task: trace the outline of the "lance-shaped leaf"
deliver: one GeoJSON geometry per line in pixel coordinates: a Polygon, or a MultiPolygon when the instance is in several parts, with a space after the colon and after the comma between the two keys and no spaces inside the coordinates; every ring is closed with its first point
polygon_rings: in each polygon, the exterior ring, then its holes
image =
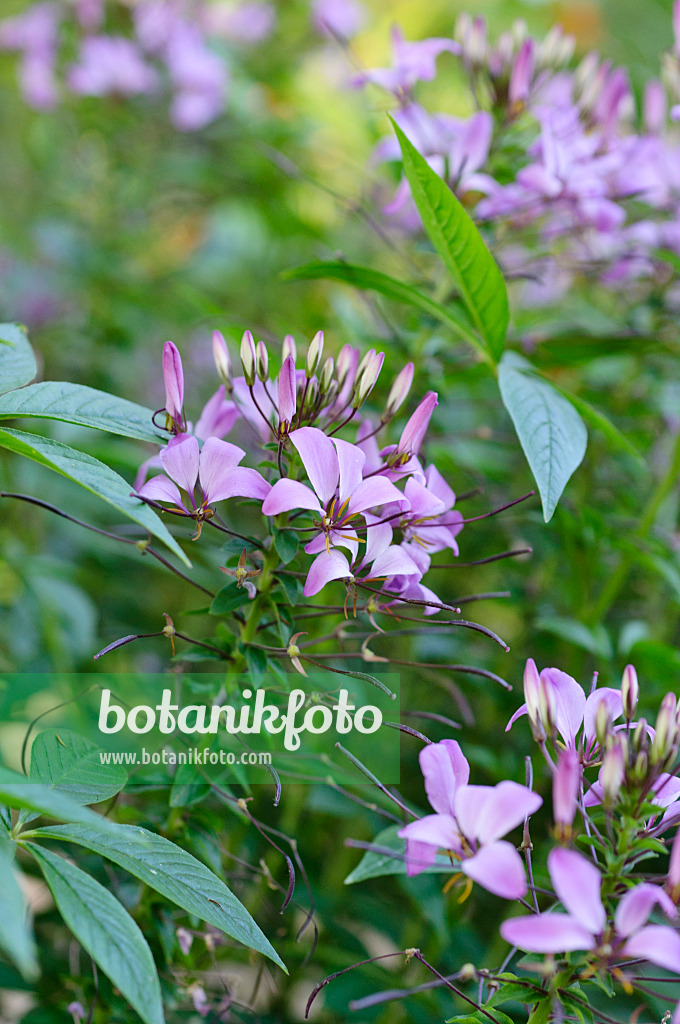
{"type": "MultiPolygon", "coordinates": [[[[406,841],[397,834],[402,825],[393,825],[386,828],[379,833],[373,842],[374,850],[367,850],[360,862],[345,879],[345,885],[353,884],[373,878],[406,873],[405,849],[406,841]]],[[[424,870],[428,873],[453,872],[451,861],[448,856],[437,854],[434,864],[424,870]]]]}
{"type": "Polygon", "coordinates": [[[68,422],[154,443],[159,443],[168,438],[168,433],[153,426],[152,411],[134,403],[86,386],[65,382],[54,382],[50,381],[33,384],[0,398],[0,419],[23,417],[50,419],[68,422]]]}
{"type": "Polygon", "coordinates": [[[584,457],[587,444],[587,431],[582,419],[572,404],[547,381],[536,375],[528,361],[516,353],[508,352],[503,355],[499,368],[498,379],[502,399],[512,421],[538,487],[542,502],[545,522],[550,520],[568,481],[584,457]]]}
{"type": "Polygon", "coordinates": [[[0,325],[0,394],[19,388],[28,383],[36,376],[37,370],[35,357],[24,327],[19,324],[5,323],[0,325]]]}
{"type": "Polygon", "coordinates": [[[494,362],[498,362],[503,351],[509,320],[507,291],[503,277],[472,220],[449,187],[430,166],[399,127],[393,122],[402,152],[403,168],[426,232],[457,285],[471,319],[484,342],[486,350],[494,362]]]}
{"type": "Polygon", "coordinates": [[[146,1024],[164,1024],[164,1019],[159,980],[150,949],[140,929],[116,898],[97,881],[77,867],[56,854],[28,842],[25,846],[37,860],[58,909],[66,924],[82,946],[135,1010],[146,1024]]]}
{"type": "Polygon", "coordinates": [[[102,764],[98,747],[87,739],[69,730],[56,728],[44,729],[35,739],[31,749],[30,779],[55,788],[80,804],[92,804],[113,797],[126,785],[127,773],[121,765],[102,764]]]}
{"type": "Polygon", "coordinates": [[[0,765],[0,801],[10,807],[33,811],[58,820],[93,824],[102,829],[114,828],[112,823],[84,807],[69,796],[45,785],[31,780],[27,777],[0,765]]]}
{"type": "Polygon", "coordinates": [[[190,562],[175,540],[153,510],[138,499],[130,495],[131,486],[109,467],[91,456],[51,439],[17,430],[2,427],[0,431],[0,446],[15,452],[43,465],[74,481],[98,496],[159,539],[189,567],[190,562]]]}
{"type": "Polygon", "coordinates": [[[15,963],[25,978],[34,978],[38,972],[35,945],[28,919],[26,903],[15,873],[13,862],[10,852],[3,847],[0,851],[0,939],[0,947],[15,963]]]}
{"type": "Polygon", "coordinates": [[[119,865],[189,913],[220,929],[247,946],[264,954],[286,970],[278,955],[247,910],[227,887],[209,868],[175,844],[158,835],[136,826],[118,825],[112,830],[104,831],[95,827],[68,825],[40,829],[32,834],[48,838],[65,840],[84,846],[119,865]]]}

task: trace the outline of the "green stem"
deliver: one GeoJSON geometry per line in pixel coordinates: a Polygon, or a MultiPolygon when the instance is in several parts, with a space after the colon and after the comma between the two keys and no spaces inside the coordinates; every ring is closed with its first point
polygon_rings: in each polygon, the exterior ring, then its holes
{"type": "MultiPolygon", "coordinates": [[[[675,487],[680,476],[680,430],[676,435],[668,468],[652,493],[642,514],[638,528],[632,533],[631,541],[642,542],[646,540],[655,522],[660,507],[675,487]]],[[[638,552],[632,548],[623,555],[621,561],[593,606],[589,617],[593,623],[599,622],[604,618],[626,581],[638,552]]]]}

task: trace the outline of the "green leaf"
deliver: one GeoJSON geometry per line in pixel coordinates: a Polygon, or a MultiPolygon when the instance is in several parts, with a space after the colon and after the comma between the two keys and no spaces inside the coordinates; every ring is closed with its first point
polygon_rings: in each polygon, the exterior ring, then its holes
{"type": "Polygon", "coordinates": [[[28,383],[36,376],[37,368],[35,357],[27,336],[26,330],[23,325],[11,323],[0,324],[0,394],[19,388],[28,383]]]}
{"type": "Polygon", "coordinates": [[[151,421],[152,411],[129,401],[86,386],[64,382],[41,382],[4,396],[0,401],[0,419],[24,416],[57,420],[99,429],[112,433],[158,444],[169,436],[166,432],[154,427],[151,421]]]}
{"type": "Polygon", "coordinates": [[[79,484],[87,490],[101,498],[129,518],[138,523],[160,540],[187,565],[191,565],[187,557],[164,525],[151,508],[130,494],[131,486],[108,466],[88,455],[54,440],[14,429],[2,428],[0,432],[0,446],[11,450],[55,471],[79,484]]]}
{"type": "MultiPolygon", "coordinates": [[[[388,852],[380,853],[368,850],[360,862],[346,878],[344,884],[348,885],[373,878],[391,875],[406,875],[406,864],[404,858],[406,844],[405,839],[398,837],[397,832],[401,829],[402,825],[392,825],[381,831],[375,838],[373,842],[375,846],[388,852]]],[[[444,855],[438,854],[433,865],[425,870],[430,873],[452,872],[455,870],[452,866],[450,859],[444,855]]]]}
{"type": "Polygon", "coordinates": [[[84,846],[119,865],[189,913],[218,928],[247,946],[263,954],[285,969],[278,955],[247,910],[221,880],[208,868],[194,857],[163,837],[136,826],[118,825],[105,832],[95,827],[70,825],[43,828],[31,834],[48,838],[65,840],[84,846]]]}
{"type": "Polygon", "coordinates": [[[283,564],[288,564],[296,556],[299,546],[299,542],[297,534],[290,530],[281,530],[275,529],[273,534],[275,547],[278,554],[283,564]]]}
{"type": "Polygon", "coordinates": [[[126,784],[127,774],[123,766],[101,764],[99,748],[87,739],[69,730],[52,728],[43,730],[34,740],[31,750],[30,778],[65,793],[79,804],[92,804],[110,798],[119,792],[126,784]]]}
{"type": "MultiPolygon", "coordinates": [[[[475,1013],[459,1015],[447,1019],[446,1024],[489,1024],[489,1018],[483,1012],[479,1011],[475,1013]]],[[[494,1010],[492,1017],[499,1024],[515,1024],[511,1017],[499,1010],[494,1010]]]]}
{"type": "Polygon", "coordinates": [[[534,1004],[549,997],[549,993],[541,989],[536,985],[528,981],[519,982],[514,976],[509,976],[510,980],[503,983],[500,987],[488,1000],[484,1006],[493,1007],[511,1001],[534,1004]]]}
{"type": "Polygon", "coordinates": [[[25,978],[34,978],[38,972],[35,945],[28,921],[27,910],[23,894],[17,880],[11,855],[3,849],[0,849],[0,878],[2,882],[0,889],[0,947],[15,963],[25,978]]]}
{"type": "Polygon", "coordinates": [[[346,263],[341,260],[308,264],[294,269],[283,275],[285,279],[329,279],[343,281],[359,289],[375,291],[392,300],[410,305],[418,309],[445,324],[464,340],[479,349],[479,341],[465,312],[453,303],[446,306],[440,304],[410,285],[405,284],[388,275],[370,268],[346,263]]]}
{"type": "Polygon", "coordinates": [[[212,615],[222,615],[235,610],[248,603],[249,599],[248,593],[245,587],[239,588],[234,580],[226,585],[217,593],[211,604],[209,612],[212,615]]]}
{"type": "Polygon", "coordinates": [[[545,522],[550,520],[569,479],[584,458],[587,442],[587,432],[581,417],[570,402],[560,394],[550,383],[534,374],[529,362],[514,352],[506,352],[500,363],[498,377],[502,400],[512,420],[522,447],[539,489],[545,522]]]}
{"type": "Polygon", "coordinates": [[[53,818],[71,822],[78,822],[95,825],[99,828],[105,829],[114,828],[112,823],[84,807],[69,796],[42,784],[31,781],[25,776],[0,766],[0,799],[9,806],[36,812],[53,818]]]}
{"type": "Polygon", "coordinates": [[[279,584],[285,592],[288,601],[291,606],[295,606],[299,601],[302,595],[302,586],[297,578],[286,574],[283,574],[277,578],[279,584]]]}
{"type": "Polygon", "coordinates": [[[579,646],[602,659],[611,660],[614,655],[611,639],[605,627],[601,624],[590,627],[575,619],[554,616],[550,617],[539,617],[535,623],[537,629],[551,633],[579,646]]]}
{"type": "Polygon", "coordinates": [[[28,842],[27,847],[38,862],[61,916],[78,941],[135,1010],[146,1024],[164,1024],[164,1018],[159,979],[150,949],[140,929],[116,898],[103,886],[80,869],[54,853],[28,842]]]}
{"type": "Polygon", "coordinates": [[[474,325],[484,341],[486,353],[497,363],[503,351],[509,320],[507,291],[502,274],[483,241],[474,223],[449,187],[430,166],[397,125],[393,123],[402,152],[403,168],[426,232],[457,285],[474,325]]]}

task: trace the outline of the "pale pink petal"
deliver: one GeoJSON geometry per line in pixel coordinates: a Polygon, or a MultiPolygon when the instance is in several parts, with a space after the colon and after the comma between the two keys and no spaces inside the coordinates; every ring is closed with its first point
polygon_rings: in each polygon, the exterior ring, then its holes
{"type": "Polygon", "coordinates": [[[199,480],[205,497],[209,500],[221,500],[214,496],[217,491],[223,489],[230,475],[245,455],[245,451],[237,446],[213,436],[206,440],[200,453],[199,466],[199,480]]]}
{"type": "Polygon", "coordinates": [[[369,565],[391,545],[393,536],[392,524],[373,516],[366,512],[363,517],[367,527],[364,536],[366,541],[364,557],[361,563],[362,567],[369,565]]]}
{"type": "Polygon", "coordinates": [[[601,876],[599,871],[593,863],[580,854],[568,849],[557,848],[552,850],[548,856],[548,867],[556,894],[566,909],[580,924],[594,935],[599,935],[604,929],[606,922],[606,914],[600,898],[601,876]]]}
{"type": "Polygon", "coordinates": [[[455,503],[455,493],[439,472],[435,466],[432,464],[425,469],[425,478],[428,490],[438,498],[444,505],[445,509],[451,509],[455,503]]]}
{"type": "Polygon", "coordinates": [[[304,596],[312,596],[319,592],[327,583],[333,580],[341,579],[352,576],[350,567],[346,557],[337,550],[332,549],[329,554],[325,551],[317,556],[309,570],[303,591],[304,596]]]}
{"type": "Polygon", "coordinates": [[[404,550],[399,545],[390,545],[384,552],[377,557],[370,570],[369,578],[388,577],[402,575],[409,576],[414,575],[420,577],[420,572],[418,567],[404,550]]]}
{"type": "Polygon", "coordinates": [[[371,508],[381,506],[395,501],[403,509],[408,509],[409,503],[403,494],[388,480],[381,476],[374,476],[363,480],[359,486],[354,490],[348,505],[347,514],[356,514],[371,508]]]}
{"type": "Polygon", "coordinates": [[[535,812],[542,805],[542,799],[538,794],[515,782],[506,779],[493,787],[493,792],[485,802],[483,808],[477,818],[476,837],[483,843],[491,843],[505,835],[524,821],[527,816],[535,812]]]}
{"type": "Polygon", "coordinates": [[[422,483],[418,481],[415,477],[410,477],[407,481],[404,490],[404,495],[409,501],[412,513],[417,513],[417,517],[432,516],[442,513],[446,511],[446,507],[440,499],[422,483]]]}
{"type": "Polygon", "coordinates": [[[629,939],[618,952],[624,956],[634,958],[643,958],[665,969],[680,975],[680,934],[671,927],[662,925],[650,925],[643,928],[629,939]]]}
{"type": "Polygon", "coordinates": [[[469,878],[497,896],[508,899],[516,899],[524,896],[527,890],[527,883],[524,863],[516,848],[506,841],[499,841],[483,847],[472,857],[464,860],[461,865],[461,869],[469,878]]]}
{"type": "Polygon", "coordinates": [[[429,744],[420,751],[419,762],[424,778],[425,788],[430,804],[438,813],[454,815],[453,796],[458,787],[467,785],[469,777],[469,764],[463,754],[458,741],[446,739],[436,743],[429,744]]]}
{"type": "Polygon", "coordinates": [[[199,466],[199,449],[198,442],[194,436],[183,435],[181,440],[170,441],[167,447],[159,454],[163,468],[169,477],[177,483],[180,488],[192,494],[196,485],[199,466]]]}
{"type": "Polygon", "coordinates": [[[455,821],[449,814],[434,814],[425,816],[408,824],[397,833],[401,837],[432,845],[436,849],[459,851],[460,845],[460,839],[455,821]]]}
{"type": "Polygon", "coordinates": [[[508,722],[505,728],[506,732],[510,730],[515,721],[528,713],[526,702],[516,711],[508,722]]]}
{"type": "Polygon", "coordinates": [[[617,907],[614,920],[616,930],[620,937],[626,938],[646,924],[654,907],[658,904],[670,918],[677,918],[677,911],[673,902],[668,894],[659,886],[648,883],[642,883],[625,893],[617,907]]]}
{"type": "Polygon", "coordinates": [[[343,440],[332,438],[333,443],[336,449],[339,467],[339,501],[340,507],[352,495],[362,482],[362,473],[366,458],[365,453],[357,446],[343,440]]]}
{"type": "Polygon", "coordinates": [[[613,722],[623,714],[623,704],[620,690],[607,687],[594,690],[588,697],[586,701],[583,721],[585,737],[590,744],[596,740],[595,722],[597,709],[603,702],[609,710],[613,722]]]}
{"type": "Polygon", "coordinates": [[[157,475],[150,480],[137,490],[137,494],[141,497],[147,498],[154,501],[169,502],[180,506],[184,508],[179,490],[176,485],[169,478],[164,475],[157,475]]]}
{"type": "Polygon", "coordinates": [[[224,385],[220,385],[218,389],[205,405],[195,426],[193,434],[201,440],[206,440],[211,437],[222,437],[229,432],[239,416],[238,408],[233,402],[226,400],[224,385]]]}
{"type": "Polygon", "coordinates": [[[304,427],[294,431],[290,435],[290,439],[298,451],[311,484],[323,505],[326,506],[335,493],[339,478],[339,469],[338,458],[332,442],[320,429],[311,427],[304,427]]]}
{"type": "Polygon", "coordinates": [[[322,508],[317,497],[309,487],[298,481],[287,479],[280,479],[273,486],[262,507],[262,511],[265,515],[274,516],[282,512],[300,509],[307,509],[322,514],[322,508]]]}
{"type": "Polygon", "coordinates": [[[556,723],[557,731],[568,746],[573,746],[576,734],[583,721],[586,702],[586,696],[581,686],[569,675],[556,668],[545,668],[540,674],[541,679],[546,679],[552,687],[556,702],[556,723]]]}
{"type": "Polygon", "coordinates": [[[649,799],[655,804],[661,807],[666,807],[680,799],[680,778],[669,773],[661,773],[657,781],[653,784],[649,799]]]}
{"type": "Polygon", "coordinates": [[[530,915],[512,918],[503,922],[500,926],[500,933],[506,942],[527,952],[542,953],[555,953],[594,949],[597,943],[593,935],[573,917],[564,914],[548,912],[540,915],[530,915]]]}
{"type": "Polygon", "coordinates": [[[476,838],[478,821],[483,814],[485,806],[488,800],[492,799],[494,790],[492,786],[470,785],[465,785],[458,788],[454,796],[454,802],[455,816],[463,835],[472,840],[476,838]]]}
{"type": "Polygon", "coordinates": [[[284,361],[278,381],[278,407],[279,425],[291,423],[296,411],[297,379],[294,359],[289,354],[284,361]]]}
{"type": "Polygon", "coordinates": [[[244,467],[234,467],[224,474],[220,480],[216,481],[207,500],[211,503],[235,497],[248,498],[260,500],[266,499],[271,490],[271,486],[257,470],[244,467]]]}
{"type": "Polygon", "coordinates": [[[405,859],[408,877],[412,877],[420,873],[429,867],[435,862],[437,855],[437,847],[428,843],[420,842],[407,836],[406,840],[405,859]]]}

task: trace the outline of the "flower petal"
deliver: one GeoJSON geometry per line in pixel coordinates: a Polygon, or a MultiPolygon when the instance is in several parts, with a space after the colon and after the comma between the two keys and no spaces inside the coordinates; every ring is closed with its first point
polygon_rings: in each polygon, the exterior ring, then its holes
{"type": "Polygon", "coordinates": [[[271,490],[271,486],[257,470],[244,467],[232,467],[224,476],[220,482],[216,482],[210,493],[209,499],[210,503],[216,502],[234,497],[249,498],[260,500],[265,500],[271,490]]]}
{"type": "Polygon", "coordinates": [[[279,514],[280,512],[301,509],[307,509],[322,514],[322,508],[318,499],[310,487],[300,482],[288,479],[280,479],[273,486],[263,504],[262,511],[265,515],[272,516],[279,514]]]}
{"type": "Polygon", "coordinates": [[[355,445],[340,439],[333,438],[332,442],[336,449],[339,467],[339,504],[342,505],[354,492],[362,482],[362,474],[366,456],[362,449],[355,445]]]}
{"type": "Polygon", "coordinates": [[[211,437],[222,437],[229,432],[239,416],[238,408],[233,402],[226,400],[224,385],[220,385],[218,389],[205,405],[194,428],[194,434],[201,440],[206,440],[211,437]]]}
{"type": "Polygon", "coordinates": [[[564,742],[569,746],[574,746],[576,734],[583,721],[586,702],[586,696],[583,689],[577,681],[567,674],[556,668],[546,668],[541,671],[540,675],[541,679],[546,679],[554,693],[556,701],[556,727],[564,742]]]}
{"type": "Polygon", "coordinates": [[[172,342],[168,341],[163,348],[162,366],[166,397],[165,408],[171,418],[177,422],[181,422],[184,391],[184,381],[181,357],[177,348],[172,342]]]}
{"type": "Polygon", "coordinates": [[[536,793],[513,781],[505,780],[493,787],[493,793],[486,801],[477,818],[476,837],[483,843],[491,843],[505,835],[524,821],[527,816],[535,812],[542,805],[542,798],[536,793]]]}
{"type": "Polygon", "coordinates": [[[680,975],[680,934],[674,929],[668,926],[660,925],[650,925],[643,928],[630,938],[618,952],[625,956],[633,958],[644,958],[657,965],[680,975]]]}
{"type": "Polygon", "coordinates": [[[548,868],[557,896],[570,914],[595,937],[602,932],[606,923],[606,914],[600,898],[601,879],[600,872],[592,863],[580,854],[568,849],[558,848],[552,850],[548,856],[548,868]]]}
{"type": "Polygon", "coordinates": [[[510,944],[528,952],[541,953],[553,953],[592,949],[597,945],[594,936],[570,915],[548,912],[537,915],[527,915],[506,920],[500,926],[500,935],[510,944]]]}
{"type": "Polygon", "coordinates": [[[329,553],[325,551],[317,556],[309,570],[303,590],[304,596],[312,596],[318,593],[329,581],[350,577],[352,573],[347,558],[339,551],[332,549],[329,553]]]}
{"type": "Polygon", "coordinates": [[[461,865],[461,870],[475,882],[494,894],[507,899],[516,899],[524,896],[527,890],[527,884],[525,868],[520,854],[509,842],[500,841],[481,848],[473,857],[465,859],[461,865]]]}
{"type": "Polygon", "coordinates": [[[511,718],[508,722],[505,728],[506,732],[510,730],[515,721],[528,713],[526,702],[513,714],[511,718]]]}
{"type": "Polygon", "coordinates": [[[619,902],[615,914],[614,922],[617,933],[622,937],[627,937],[641,928],[647,921],[654,907],[658,904],[670,918],[677,918],[677,911],[673,902],[668,894],[659,886],[648,883],[642,883],[625,893],[619,902]]]}
{"type": "Polygon", "coordinates": [[[290,439],[298,451],[311,484],[323,506],[327,505],[337,488],[339,477],[339,468],[338,457],[332,441],[319,428],[309,427],[304,427],[294,431],[290,435],[290,439]]]}
{"type": "Polygon", "coordinates": [[[214,496],[218,490],[223,489],[234,469],[245,455],[245,451],[237,446],[213,436],[206,440],[200,453],[199,466],[199,477],[202,490],[207,501],[214,501],[221,500],[214,496]]]}
{"type": "Polygon", "coordinates": [[[493,786],[465,785],[458,788],[454,796],[454,802],[455,816],[463,835],[472,840],[476,838],[478,821],[483,812],[486,802],[493,797],[493,786]]]}
{"type": "Polygon", "coordinates": [[[420,873],[429,867],[435,862],[437,855],[437,847],[428,843],[420,842],[407,836],[406,840],[405,859],[407,872],[407,876],[412,877],[420,873]]]}
{"type": "Polygon", "coordinates": [[[370,508],[384,505],[394,501],[403,509],[408,509],[409,503],[407,498],[388,480],[382,476],[378,475],[363,480],[354,491],[349,502],[347,510],[347,514],[357,514],[370,508]]]}
{"type": "Polygon", "coordinates": [[[184,507],[179,490],[174,482],[173,482],[166,476],[161,474],[154,477],[148,481],[140,488],[136,492],[140,497],[147,498],[156,501],[169,502],[184,507]]]}
{"type": "Polygon", "coordinates": [[[411,822],[399,831],[398,835],[403,838],[429,844],[436,849],[451,850],[457,852],[460,848],[460,838],[454,818],[447,814],[431,814],[411,822]]]}
{"type": "Polygon", "coordinates": [[[196,485],[199,466],[199,448],[197,438],[185,434],[181,440],[171,440],[166,448],[159,454],[163,468],[168,476],[177,483],[179,487],[191,495],[196,485]]]}
{"type": "Polygon", "coordinates": [[[453,796],[458,787],[467,785],[470,771],[469,764],[462,751],[459,743],[454,740],[446,739],[436,743],[429,744],[420,751],[419,762],[424,778],[425,788],[430,804],[438,813],[454,815],[453,796]]]}
{"type": "Polygon", "coordinates": [[[411,576],[420,576],[420,569],[400,545],[390,545],[385,551],[376,558],[370,571],[369,578],[398,576],[397,575],[411,576]]]}
{"type": "Polygon", "coordinates": [[[601,702],[605,704],[609,710],[613,722],[623,714],[623,704],[620,690],[607,687],[594,690],[586,699],[584,715],[584,731],[586,739],[590,744],[596,741],[595,721],[597,710],[601,702]]]}

